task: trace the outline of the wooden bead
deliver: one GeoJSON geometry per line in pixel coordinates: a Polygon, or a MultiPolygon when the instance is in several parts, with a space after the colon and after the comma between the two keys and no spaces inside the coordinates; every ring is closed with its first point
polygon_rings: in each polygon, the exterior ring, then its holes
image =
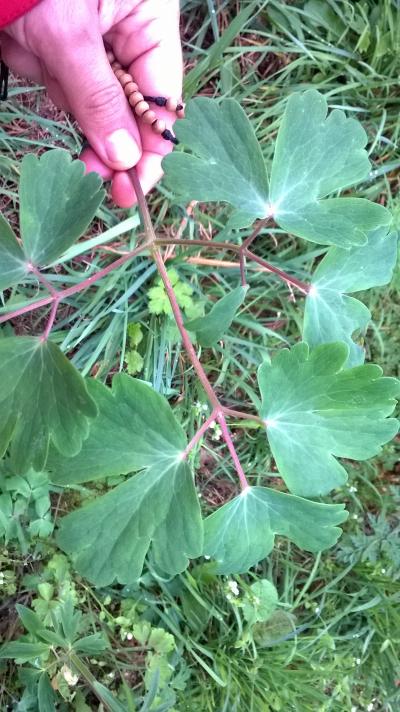
{"type": "Polygon", "coordinates": [[[114,73],[118,70],[120,70],[122,69],[122,65],[118,62],[114,61],[111,66],[114,73]]]}
{"type": "Polygon", "coordinates": [[[125,71],[122,69],[117,69],[115,72],[115,76],[119,79],[124,75],[125,75],[125,71]]]}
{"type": "Polygon", "coordinates": [[[168,98],[167,101],[166,105],[166,109],[171,112],[175,112],[177,109],[178,103],[175,99],[171,98],[168,98]]]}
{"type": "Polygon", "coordinates": [[[150,108],[147,102],[148,101],[139,101],[139,102],[135,107],[135,113],[139,118],[145,114],[150,108]]]}
{"type": "Polygon", "coordinates": [[[166,129],[166,122],[162,120],[158,119],[152,124],[153,130],[154,132],[161,135],[166,129]]]}
{"type": "Polygon", "coordinates": [[[114,53],[110,50],[107,50],[106,54],[109,62],[111,63],[109,64],[113,64],[114,60],[115,62],[115,57],[114,53]]]}
{"type": "Polygon", "coordinates": [[[127,73],[123,74],[119,77],[118,77],[120,85],[123,87],[127,84],[132,81],[132,79],[131,75],[126,72],[127,73]]]}
{"type": "Polygon", "coordinates": [[[128,100],[130,104],[133,108],[140,102],[143,101],[143,96],[140,92],[136,91],[129,96],[128,100]]]}
{"type": "Polygon", "coordinates": [[[132,81],[126,84],[125,83],[124,89],[125,95],[129,97],[133,93],[138,91],[138,85],[134,82],[132,81]]]}
{"type": "Polygon", "coordinates": [[[157,120],[157,116],[155,112],[154,111],[149,109],[149,110],[145,112],[142,116],[142,120],[145,125],[151,125],[157,120]]]}

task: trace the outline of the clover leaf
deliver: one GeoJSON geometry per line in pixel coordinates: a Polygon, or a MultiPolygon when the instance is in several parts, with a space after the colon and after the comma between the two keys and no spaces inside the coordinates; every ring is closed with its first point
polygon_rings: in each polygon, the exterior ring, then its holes
{"type": "Polygon", "coordinates": [[[330,194],[359,182],[368,176],[370,165],[366,151],[367,135],[359,122],[352,117],[348,118],[342,110],[334,109],[327,117],[328,107],[325,99],[317,90],[312,89],[300,94],[294,94],[288,100],[278,134],[272,166],[269,197],[271,214],[279,225],[285,230],[310,241],[325,244],[336,244],[342,247],[365,244],[370,231],[380,226],[389,225],[392,216],[386,209],[365,199],[353,198],[325,198],[330,194]]]}
{"type": "Polygon", "coordinates": [[[239,286],[216,302],[205,316],[194,319],[185,323],[185,328],[196,333],[196,341],[205,347],[209,347],[222,338],[230,326],[235,316],[237,311],[244,301],[248,288],[247,286],[239,286]]]}
{"type": "Polygon", "coordinates": [[[80,449],[83,439],[88,435],[88,418],[93,418],[97,413],[97,406],[87,391],[83,378],[58,347],[53,343],[36,337],[20,337],[0,338],[0,378],[2,385],[0,392],[0,454],[4,454],[11,440],[10,453],[13,467],[19,474],[24,474],[31,465],[38,471],[45,466],[50,440],[54,447],[65,455],[73,455],[80,449]]]}
{"type": "Polygon", "coordinates": [[[367,244],[347,250],[332,246],[314,273],[310,290],[306,300],[303,331],[303,338],[310,346],[337,341],[344,341],[349,347],[349,355],[346,366],[354,366],[363,362],[365,356],[364,349],[352,339],[354,332],[364,332],[371,317],[369,310],[362,302],[346,294],[385,284],[390,281],[397,258],[397,233],[393,232],[388,234],[386,228],[381,228],[369,234],[367,244]]]}
{"type": "Polygon", "coordinates": [[[258,377],[262,400],[260,414],[265,423],[269,444],[280,474],[291,492],[304,496],[318,496],[328,493],[331,489],[343,485],[347,478],[346,471],[336,458],[343,457],[359,460],[365,460],[379,453],[382,445],[394,437],[398,429],[397,421],[388,417],[393,411],[400,384],[396,379],[382,377],[382,371],[378,366],[370,364],[358,366],[351,369],[344,368],[348,358],[348,348],[344,343],[322,344],[310,352],[307,344],[299,343],[290,350],[282,349],[271,363],[263,363],[259,370],[258,377]]]}
{"type": "Polygon", "coordinates": [[[267,179],[267,170],[250,122],[237,102],[231,99],[223,100],[218,104],[214,100],[203,97],[189,101],[186,120],[176,123],[174,128],[179,139],[185,147],[184,152],[176,151],[163,160],[167,183],[182,200],[225,201],[236,209],[229,222],[231,228],[246,226],[257,218],[272,217],[278,225],[286,231],[310,241],[322,244],[335,244],[344,248],[365,244],[369,232],[381,226],[388,226],[391,220],[390,213],[381,205],[356,197],[326,197],[366,179],[371,168],[366,150],[367,135],[359,122],[337,108],[329,113],[326,99],[317,91],[313,89],[292,95],[288,100],[277,137],[269,187],[267,179]]]}
{"type": "Polygon", "coordinates": [[[11,227],[0,213],[0,290],[5,289],[22,280],[28,271],[24,254],[11,227]]]}
{"type": "Polygon", "coordinates": [[[0,214],[0,289],[4,289],[23,280],[33,266],[42,267],[55,260],[82,235],[92,220],[104,196],[101,178],[95,173],[85,174],[85,167],[82,161],[72,159],[68,152],[62,149],[53,149],[39,157],[33,154],[26,155],[22,162],[19,190],[21,246],[5,219],[0,214]]]}
{"type": "Polygon", "coordinates": [[[140,577],[146,555],[151,545],[154,560],[161,570],[171,575],[179,574],[187,567],[188,559],[199,556],[202,549],[202,528],[198,500],[191,472],[187,464],[177,459],[160,462],[147,470],[130,478],[105,495],[64,517],[57,536],[58,545],[73,558],[75,566],[79,572],[97,586],[105,586],[117,581],[121,583],[132,583],[140,577]]]}
{"type": "Polygon", "coordinates": [[[199,556],[202,550],[203,530],[199,504],[191,471],[182,458],[187,441],[167,401],[147,384],[123,374],[114,377],[111,390],[96,381],[89,382],[88,388],[98,407],[99,415],[93,423],[88,437],[76,457],[64,458],[53,450],[49,459],[52,482],[66,485],[103,477],[143,470],[93,502],[73,512],[62,519],[57,539],[60,547],[73,558],[80,573],[99,586],[110,584],[116,580],[122,583],[130,583],[140,577],[145,556],[151,546],[155,564],[168,574],[174,575],[186,569],[188,558],[199,556]]]}
{"type": "Polygon", "coordinates": [[[24,251],[27,258],[33,265],[43,266],[55,260],[82,235],[92,220],[105,195],[101,187],[101,178],[95,173],[85,174],[85,166],[82,161],[72,160],[70,154],[61,148],[46,152],[41,157],[31,154],[25,156],[22,163],[19,191],[20,203],[20,227],[24,251]]]}
{"type": "Polygon", "coordinates": [[[217,562],[216,573],[229,574],[245,572],[267,556],[272,550],[276,534],[285,536],[300,547],[313,552],[317,552],[334,545],[342,532],[337,526],[347,518],[347,513],[342,504],[336,505],[322,504],[260,486],[254,486],[246,489],[238,496],[218,509],[205,520],[204,554],[217,562]]]}
{"type": "Polygon", "coordinates": [[[179,140],[191,150],[190,154],[186,152],[175,152],[163,160],[167,182],[175,192],[185,201],[196,199],[200,201],[226,201],[253,220],[266,214],[268,199],[268,192],[266,170],[261,150],[249,120],[238,102],[232,99],[227,99],[218,103],[205,97],[199,97],[187,103],[185,120],[176,122],[174,129],[179,140]]]}
{"type": "Polygon", "coordinates": [[[170,463],[181,457],[186,445],[186,438],[167,401],[148,384],[125,374],[118,374],[113,378],[111,390],[96,380],[88,380],[87,390],[98,407],[99,415],[91,424],[90,431],[79,452],[73,457],[64,457],[52,447],[48,462],[52,482],[63,485],[69,485],[122,474],[126,474],[166,462],[170,463]]]}

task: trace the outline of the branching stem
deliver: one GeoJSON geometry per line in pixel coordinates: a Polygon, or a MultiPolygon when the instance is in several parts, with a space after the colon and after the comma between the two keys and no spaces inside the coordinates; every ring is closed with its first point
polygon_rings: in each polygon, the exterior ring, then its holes
{"type": "Polygon", "coordinates": [[[32,272],[37,278],[39,282],[45,286],[52,295],[56,295],[59,293],[40,271],[35,266],[31,265],[30,266],[30,272],[32,272]]]}
{"type": "Polygon", "coordinates": [[[257,237],[262,229],[269,221],[270,217],[269,216],[259,221],[259,222],[251,234],[246,238],[242,244],[239,249],[239,262],[240,266],[241,282],[242,286],[247,286],[246,269],[246,251],[253,242],[257,237]]]}
{"type": "Polygon", "coordinates": [[[263,423],[262,419],[258,416],[229,408],[227,407],[223,407],[223,411],[224,415],[240,419],[252,420],[260,424],[264,424],[263,423]]]}
{"type": "Polygon", "coordinates": [[[149,248],[149,244],[143,243],[106,267],[92,275],[86,279],[73,286],[63,290],[55,291],[51,296],[42,298],[23,307],[19,308],[0,316],[0,324],[17,317],[53,303],[55,301],[60,302],[77,293],[84,290],[101,279],[108,274],[125,263],[149,248]]]}
{"type": "Polygon", "coordinates": [[[249,487],[245,474],[243,470],[238,456],[224,416],[222,412],[220,412],[217,417],[217,419],[221,427],[222,435],[227,445],[234,464],[237,473],[239,478],[242,490],[243,490],[249,487]]]}
{"type": "MultiPolygon", "coordinates": [[[[174,244],[184,246],[198,246],[206,249],[232,251],[240,256],[241,247],[228,242],[220,242],[204,240],[190,240],[169,238],[165,239],[156,238],[152,225],[151,230],[154,240],[150,243],[146,241],[134,249],[126,253],[106,267],[74,286],[58,291],[46,280],[37,268],[30,270],[36,275],[40,281],[50,292],[51,296],[41,298],[25,306],[14,310],[0,316],[0,324],[53,303],[55,301],[60,302],[79,292],[84,290],[138,255],[146,251],[152,245],[168,246],[174,244]]],[[[296,287],[304,294],[308,294],[309,285],[295,278],[246,249],[243,256],[261,265],[266,270],[277,275],[287,284],[296,287]]]]}
{"type": "Polygon", "coordinates": [[[187,459],[189,454],[197,444],[209,428],[215,421],[217,417],[217,411],[213,410],[211,414],[201,426],[197,431],[187,446],[185,450],[183,455],[183,459],[187,459]]]}
{"type": "Polygon", "coordinates": [[[44,341],[47,341],[48,338],[54,323],[57,311],[59,305],[59,301],[58,297],[56,297],[53,302],[51,309],[49,318],[44,332],[41,338],[43,342],[44,341]]]}
{"type": "Polygon", "coordinates": [[[227,445],[240,481],[241,487],[245,489],[248,485],[225,420],[224,409],[215,393],[211,384],[197,355],[188,333],[185,328],[182,314],[162,256],[156,243],[157,239],[152,224],[146,201],[135,169],[133,167],[129,172],[138,201],[139,208],[142,218],[148,244],[152,244],[151,252],[168,297],[175,321],[181,336],[182,343],[203,388],[213,409],[213,417],[219,422],[224,440],[227,445]]]}
{"type": "Polygon", "coordinates": [[[296,278],[289,275],[282,270],[272,265],[266,261],[262,258],[258,256],[246,249],[244,253],[247,258],[259,264],[272,273],[276,274],[278,276],[287,284],[295,287],[304,294],[307,295],[309,291],[309,285],[301,281],[296,278]]]}
{"type": "Polygon", "coordinates": [[[309,285],[301,281],[263,259],[252,252],[245,247],[245,243],[241,246],[226,242],[221,242],[205,240],[190,239],[156,238],[156,244],[162,246],[167,246],[173,244],[187,247],[194,246],[198,246],[208,250],[221,250],[235,252],[239,257],[240,262],[239,266],[241,271],[243,284],[243,272],[242,263],[246,258],[259,264],[266,270],[276,275],[287,284],[295,287],[300,290],[303,294],[307,295],[309,291],[309,285]]]}

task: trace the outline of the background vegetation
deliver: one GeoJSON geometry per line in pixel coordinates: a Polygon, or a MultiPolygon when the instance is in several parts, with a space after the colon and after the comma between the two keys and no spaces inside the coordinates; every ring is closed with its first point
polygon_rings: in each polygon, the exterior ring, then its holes
{"type": "MultiPolygon", "coordinates": [[[[84,655],[92,679],[83,673],[78,679],[60,658],[48,660],[54,688],[58,689],[59,709],[80,712],[101,709],[136,709],[205,712],[333,711],[398,710],[400,703],[400,586],[400,476],[396,443],[387,447],[379,461],[349,467],[352,476],[337,501],[347,500],[350,516],[336,548],[316,558],[281,540],[271,557],[249,575],[230,580],[215,576],[207,562],[166,583],[149,569],[136,586],[95,591],[73,573],[66,558],[57,551],[50,536],[57,519],[82,498],[91,498],[109,485],[105,481],[93,488],[77,488],[67,496],[38,474],[0,484],[0,534],[5,538],[0,557],[1,635],[6,642],[25,632],[14,607],[17,602],[33,608],[48,629],[69,599],[82,614],[82,636],[102,632],[110,646],[84,655]],[[250,587],[264,578],[276,584],[280,604],[260,613],[260,592],[250,587]],[[116,696],[99,703],[93,678],[116,696]]],[[[316,87],[327,96],[330,106],[344,108],[358,117],[368,132],[372,180],[359,187],[359,194],[386,204],[399,214],[400,3],[393,0],[312,0],[304,1],[188,0],[182,3],[182,30],[186,64],[185,99],[198,94],[237,97],[250,117],[266,155],[270,156],[285,101],[293,91],[316,87]]],[[[77,295],[66,305],[52,335],[83,372],[103,379],[121,369],[142,377],[172,400],[190,431],[205,418],[207,407],[193,391],[193,378],[181,354],[172,322],[165,313],[152,262],[143,258],[116,271],[93,288],[77,295]]],[[[253,272],[250,297],[222,345],[201,354],[210,376],[233,406],[255,400],[254,370],[265,355],[295,341],[304,305],[272,276],[253,272]]],[[[76,155],[83,140],[75,123],[51,106],[42,90],[14,79],[8,101],[0,105],[0,208],[12,223],[16,224],[18,163],[24,153],[62,145],[76,155]]],[[[114,254],[128,249],[139,223],[136,210],[125,212],[105,203],[91,231],[92,251],[83,255],[78,245],[68,252],[73,261],[65,264],[70,284],[107,264],[114,254]]],[[[368,357],[383,365],[386,375],[399,375],[400,275],[398,269],[390,287],[369,292],[366,301],[374,317],[365,338],[368,357]]],[[[221,267],[214,252],[209,262],[192,250],[182,259],[177,251],[168,254],[180,297],[188,315],[200,311],[207,295],[217,298],[225,286],[237,284],[238,267],[221,267]]],[[[222,238],[227,215],[223,207],[210,211],[205,205],[180,205],[161,183],[151,196],[151,210],[159,234],[222,238]]],[[[235,490],[217,427],[199,452],[199,485],[205,508],[213,509],[235,490]]],[[[39,710],[30,664],[20,667],[1,660],[0,709],[24,712],[39,710]]],[[[305,277],[322,250],[311,244],[299,253],[297,241],[276,231],[258,239],[268,259],[305,277]]],[[[264,436],[241,421],[234,430],[241,459],[253,483],[275,475],[264,436]]],[[[18,334],[38,329],[37,314],[12,324],[18,334]]],[[[33,281],[10,295],[17,301],[31,297],[37,287],[33,281]]]]}

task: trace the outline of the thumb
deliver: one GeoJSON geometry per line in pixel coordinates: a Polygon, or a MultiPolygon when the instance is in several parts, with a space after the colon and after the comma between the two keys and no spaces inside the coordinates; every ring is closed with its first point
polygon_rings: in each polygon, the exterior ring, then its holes
{"type": "Polygon", "coordinates": [[[106,55],[100,31],[99,29],[85,34],[75,41],[70,41],[58,55],[57,66],[49,68],[59,82],[71,109],[93,149],[106,165],[115,170],[126,170],[136,165],[141,156],[141,143],[137,125],[120,84],[114,75],[106,55]]]}

